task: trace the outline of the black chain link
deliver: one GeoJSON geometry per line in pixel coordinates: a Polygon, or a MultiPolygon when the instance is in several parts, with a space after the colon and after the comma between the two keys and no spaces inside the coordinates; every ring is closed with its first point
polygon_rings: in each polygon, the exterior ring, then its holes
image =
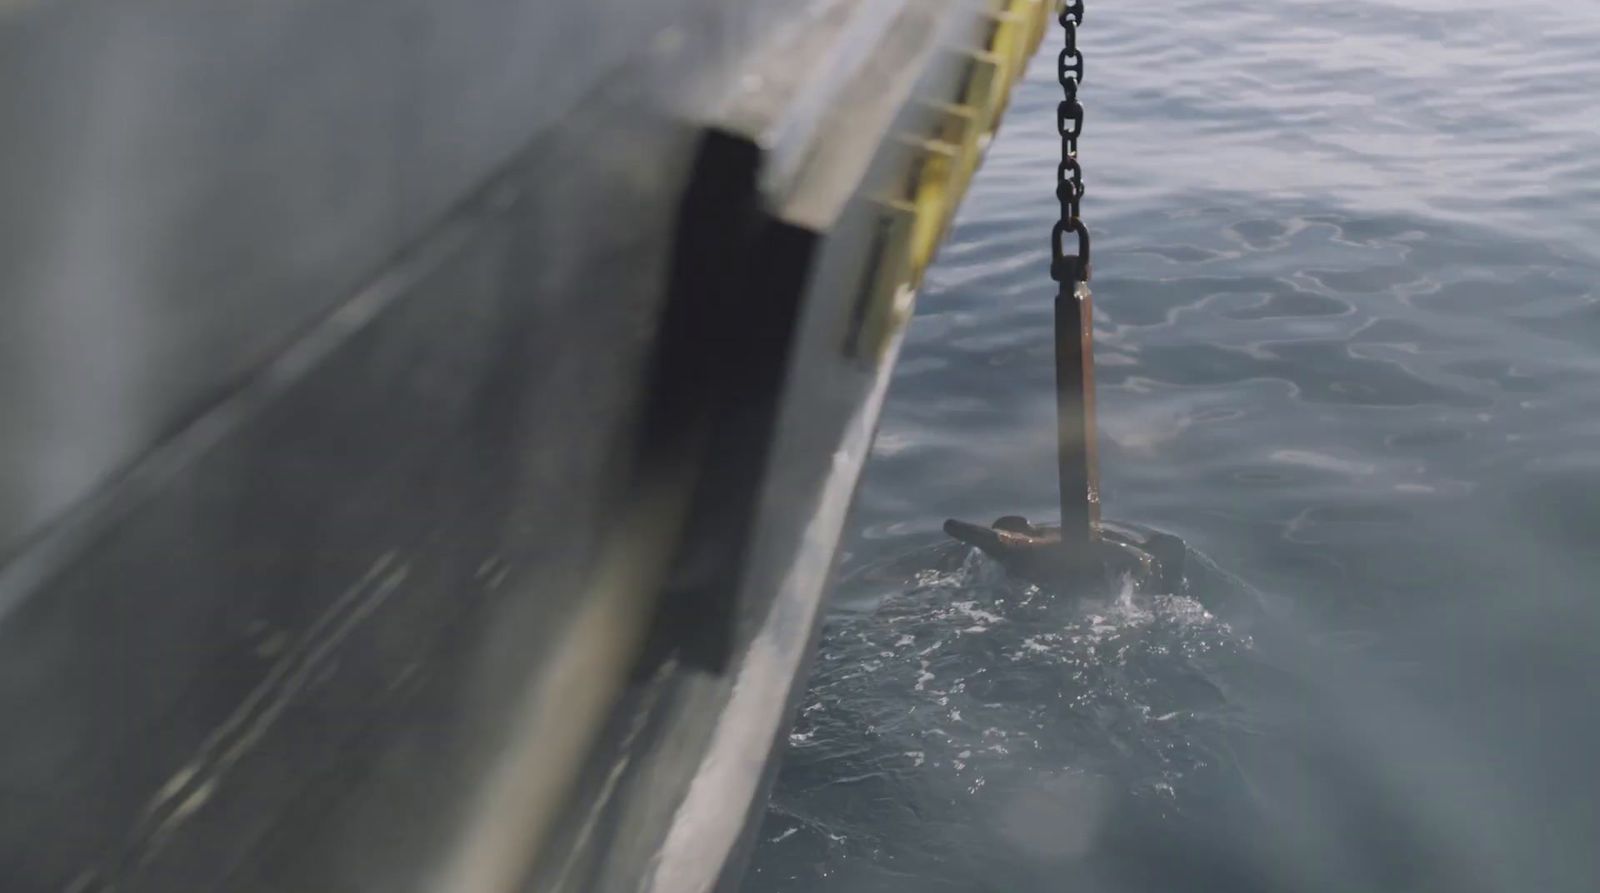
{"type": "Polygon", "coordinates": [[[1080,205],[1084,192],[1082,170],[1077,159],[1078,141],[1084,124],[1084,109],[1078,99],[1078,89],[1084,75],[1084,58],[1077,46],[1077,31],[1082,22],[1084,10],[1083,0],[1073,0],[1062,7],[1058,20],[1065,33],[1065,44],[1058,57],[1058,79],[1063,89],[1064,99],[1057,105],[1057,125],[1061,140],[1061,161],[1058,167],[1056,192],[1060,205],[1060,219],[1053,227],[1051,241],[1051,277],[1058,282],[1076,283],[1089,281],[1090,276],[1090,242],[1087,228],[1080,218],[1080,205]],[[1068,254],[1065,245],[1070,235],[1077,238],[1076,254],[1068,254]]]}

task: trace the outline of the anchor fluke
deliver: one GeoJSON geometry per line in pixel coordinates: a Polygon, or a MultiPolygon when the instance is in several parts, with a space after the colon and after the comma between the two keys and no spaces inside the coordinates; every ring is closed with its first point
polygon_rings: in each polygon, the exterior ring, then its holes
{"type": "Polygon", "coordinates": [[[1088,572],[1100,573],[1102,568],[1097,556],[1080,547],[1071,549],[1063,540],[1060,528],[1036,526],[1019,516],[1005,516],[987,526],[950,518],[942,527],[948,535],[979,550],[1006,568],[1008,572],[1032,582],[1050,584],[1081,577],[1088,572]]]}
{"type": "Polygon", "coordinates": [[[951,518],[943,524],[945,534],[982,552],[1015,577],[1048,588],[1077,589],[1101,581],[1127,577],[1143,589],[1172,593],[1183,591],[1187,549],[1181,538],[1140,527],[1107,523],[1097,525],[1095,538],[1087,545],[1063,538],[1061,527],[1036,525],[1019,516],[1005,516],[986,526],[951,518]]]}

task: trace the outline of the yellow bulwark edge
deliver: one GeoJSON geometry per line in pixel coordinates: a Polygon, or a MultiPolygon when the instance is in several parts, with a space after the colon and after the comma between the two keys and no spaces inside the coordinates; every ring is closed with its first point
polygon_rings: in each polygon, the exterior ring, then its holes
{"type": "Polygon", "coordinates": [[[911,143],[915,154],[904,183],[904,193],[879,200],[882,214],[878,235],[881,253],[867,287],[872,289],[859,341],[863,355],[875,361],[881,359],[896,332],[910,319],[913,297],[1006,110],[1013,87],[1020,80],[1061,5],[1059,0],[991,0],[986,17],[986,37],[978,47],[960,51],[966,65],[950,99],[933,103],[933,127],[925,134],[903,137],[911,143]]]}

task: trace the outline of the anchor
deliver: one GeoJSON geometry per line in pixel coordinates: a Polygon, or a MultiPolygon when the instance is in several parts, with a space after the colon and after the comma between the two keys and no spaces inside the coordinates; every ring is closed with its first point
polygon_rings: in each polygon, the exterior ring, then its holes
{"type": "Polygon", "coordinates": [[[1165,592],[1177,592],[1182,586],[1186,545],[1176,536],[1135,527],[1101,521],[1096,440],[1092,331],[1092,297],[1085,278],[1064,278],[1055,301],[1055,336],[1057,427],[1057,465],[1061,522],[1057,525],[1037,525],[1018,515],[1006,515],[986,526],[956,519],[944,522],[946,534],[983,552],[1013,575],[1038,585],[1076,589],[1106,578],[1129,577],[1142,587],[1154,586],[1165,592]]]}
{"type": "Polygon", "coordinates": [[[1181,539],[1167,534],[1101,523],[1094,381],[1090,237],[1079,211],[1084,188],[1076,146],[1083,127],[1084,110],[1076,95],[1083,75],[1083,56],[1076,43],[1083,12],[1082,0],[1075,0],[1059,14],[1066,39],[1057,67],[1065,98],[1058,105],[1056,118],[1062,149],[1055,187],[1062,213],[1051,234],[1051,277],[1058,285],[1054,306],[1055,381],[1057,412],[1057,463],[1060,515],[1059,526],[1036,525],[1017,515],[1003,516],[988,526],[952,519],[943,524],[946,534],[983,552],[1015,575],[1038,584],[1074,586],[1122,573],[1174,592],[1181,586],[1186,549],[1181,539]],[[1076,253],[1067,252],[1068,236],[1075,236],[1076,253]]]}

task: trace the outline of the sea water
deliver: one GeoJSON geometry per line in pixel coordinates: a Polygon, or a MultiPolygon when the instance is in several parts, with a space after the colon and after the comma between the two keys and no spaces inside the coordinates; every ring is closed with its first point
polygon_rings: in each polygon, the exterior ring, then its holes
{"type": "Polygon", "coordinates": [[[858,502],[841,583],[743,891],[1067,891],[1592,892],[1600,887],[1600,2],[1588,0],[1343,0],[1091,0],[1081,42],[1087,55],[1084,213],[1095,236],[1096,340],[1105,516],[1181,535],[1193,550],[1182,592],[1046,592],[1010,580],[978,557],[938,561],[942,519],[1052,515],[1054,434],[1047,232],[1055,214],[1053,46],[1034,64],[922,294],[858,502]]]}

